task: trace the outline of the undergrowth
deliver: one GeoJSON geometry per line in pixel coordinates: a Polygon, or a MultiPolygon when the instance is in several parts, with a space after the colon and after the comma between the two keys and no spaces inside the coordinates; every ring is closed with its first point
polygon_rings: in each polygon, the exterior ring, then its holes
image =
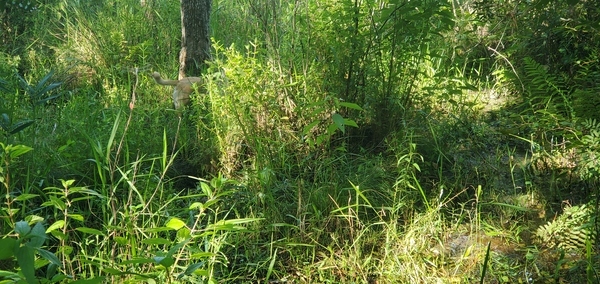
{"type": "Polygon", "coordinates": [[[594,283],[598,282],[597,223],[600,123],[597,115],[598,43],[593,22],[599,17],[586,0],[571,6],[569,1],[512,4],[496,1],[461,3],[442,1],[267,1],[260,5],[246,1],[213,1],[212,23],[213,56],[204,75],[205,91],[195,91],[191,105],[180,113],[171,110],[170,92],[155,84],[149,74],[154,70],[175,78],[180,34],[178,1],[83,1],[47,0],[0,3],[0,43],[0,189],[3,193],[0,217],[0,282],[5,283],[252,283],[594,283]]]}

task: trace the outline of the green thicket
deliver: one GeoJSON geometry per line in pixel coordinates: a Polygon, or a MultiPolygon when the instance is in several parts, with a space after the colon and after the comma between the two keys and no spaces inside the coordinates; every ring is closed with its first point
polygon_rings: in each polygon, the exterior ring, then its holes
{"type": "Polygon", "coordinates": [[[487,1],[395,0],[285,1],[213,0],[212,22],[213,56],[205,71],[206,91],[196,93],[190,106],[180,114],[172,109],[170,90],[154,83],[149,74],[154,70],[170,78],[176,77],[181,34],[179,2],[162,0],[126,1],[0,0],[0,189],[2,193],[0,219],[0,279],[4,283],[63,283],[88,280],[94,283],[249,283],[274,281],[296,283],[462,283],[597,282],[598,274],[596,209],[600,166],[600,66],[600,7],[592,0],[487,1]]]}

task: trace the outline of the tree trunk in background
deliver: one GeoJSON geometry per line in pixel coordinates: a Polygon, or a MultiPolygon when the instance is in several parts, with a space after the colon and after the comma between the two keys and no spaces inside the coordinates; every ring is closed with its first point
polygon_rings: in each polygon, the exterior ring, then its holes
{"type": "Polygon", "coordinates": [[[210,32],[209,26],[212,0],[181,0],[181,11],[182,33],[181,48],[179,60],[180,62],[179,75],[179,79],[188,76],[199,76],[202,68],[206,60],[210,58],[211,45],[209,32],[210,32]]]}

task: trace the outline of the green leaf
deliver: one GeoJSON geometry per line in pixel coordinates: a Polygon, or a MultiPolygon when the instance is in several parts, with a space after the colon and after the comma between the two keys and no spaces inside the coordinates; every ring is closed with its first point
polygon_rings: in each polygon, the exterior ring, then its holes
{"type": "Polygon", "coordinates": [[[358,104],[346,102],[339,102],[340,106],[343,106],[348,108],[357,110],[361,111],[363,110],[358,104]]]}
{"type": "Polygon", "coordinates": [[[237,231],[246,230],[246,228],[239,225],[262,220],[264,219],[260,218],[243,218],[241,219],[240,219],[221,220],[213,224],[209,224],[206,228],[207,231],[217,230],[230,231],[237,231]]]}
{"type": "Polygon", "coordinates": [[[68,217],[75,220],[80,221],[84,221],[84,217],[82,215],[78,214],[69,214],[68,217]]]}
{"type": "Polygon", "coordinates": [[[21,246],[16,251],[16,256],[18,264],[21,269],[21,271],[25,277],[28,283],[38,283],[38,282],[35,276],[34,251],[32,247],[26,246],[21,246]]]}
{"type": "Polygon", "coordinates": [[[62,179],[60,179],[61,183],[63,187],[63,188],[67,188],[71,187],[71,185],[76,181],[74,180],[66,180],[66,181],[62,179]]]}
{"type": "Polygon", "coordinates": [[[154,262],[161,265],[167,268],[173,265],[174,263],[174,259],[171,257],[164,257],[157,256],[153,257],[154,261],[156,261],[154,262]]]}
{"type": "Polygon", "coordinates": [[[39,90],[43,88],[43,87],[52,76],[53,76],[54,72],[55,71],[51,70],[40,80],[36,86],[36,89],[39,90]]]}
{"type": "Polygon", "coordinates": [[[194,263],[188,266],[186,269],[183,273],[185,275],[190,275],[194,273],[197,269],[204,265],[204,262],[200,262],[198,263],[194,263]]]}
{"type": "Polygon", "coordinates": [[[46,207],[51,206],[60,210],[60,211],[64,211],[66,208],[66,204],[62,200],[55,196],[51,195],[48,196],[49,200],[43,203],[42,204],[43,207],[46,207]]]}
{"type": "Polygon", "coordinates": [[[0,239],[0,245],[3,249],[0,250],[0,260],[8,259],[14,255],[14,250],[17,246],[17,240],[13,238],[3,238],[5,239],[0,239]]]}
{"type": "Polygon", "coordinates": [[[197,209],[201,211],[204,209],[203,203],[199,202],[196,202],[192,203],[189,207],[190,210],[194,210],[197,209]]]}
{"type": "Polygon", "coordinates": [[[55,274],[51,279],[49,283],[63,283],[65,282],[61,282],[69,277],[63,274],[55,274]]]}
{"type": "Polygon", "coordinates": [[[158,233],[167,231],[171,231],[173,229],[166,227],[158,227],[154,228],[149,228],[144,230],[145,232],[150,233],[158,233]]]}
{"type": "Polygon", "coordinates": [[[172,243],[171,241],[163,238],[150,238],[142,240],[142,243],[152,245],[168,245],[172,243]]]}
{"type": "Polygon", "coordinates": [[[60,267],[62,266],[62,264],[55,254],[49,251],[39,248],[38,247],[37,252],[38,254],[45,259],[56,265],[60,267]]]}
{"type": "Polygon", "coordinates": [[[25,216],[25,221],[26,221],[30,224],[34,224],[39,222],[43,222],[44,220],[45,219],[41,217],[36,215],[30,215],[26,217],[25,216]]]}
{"type": "Polygon", "coordinates": [[[75,192],[87,195],[99,197],[100,199],[104,199],[106,197],[94,190],[84,187],[75,187],[70,189],[71,193],[73,193],[75,192]]]}
{"type": "Polygon", "coordinates": [[[114,237],[114,240],[118,243],[116,244],[122,245],[126,245],[128,241],[128,239],[124,237],[114,237]]]}
{"type": "Polygon", "coordinates": [[[53,263],[50,263],[47,268],[46,271],[46,278],[48,279],[57,280],[50,283],[60,283],[60,280],[66,279],[66,275],[60,274],[61,275],[57,275],[57,270],[61,266],[53,263]]]}
{"type": "Polygon", "coordinates": [[[96,229],[85,227],[79,227],[74,230],[76,230],[85,233],[95,235],[104,235],[104,233],[103,232],[96,229]]]}
{"type": "Polygon", "coordinates": [[[51,96],[38,101],[34,104],[39,105],[40,105],[45,103],[58,97],[62,96],[62,94],[58,94],[51,96]]]}
{"type": "Polygon", "coordinates": [[[170,257],[172,256],[176,253],[182,248],[190,242],[190,239],[186,239],[176,244],[170,248],[166,255],[166,257],[170,257]]]}
{"type": "Polygon", "coordinates": [[[111,275],[123,275],[124,273],[117,269],[112,268],[108,267],[104,267],[103,269],[102,267],[102,271],[106,272],[111,275]]]}
{"type": "MultiPolygon", "coordinates": [[[[20,279],[23,277],[17,273],[12,272],[3,270],[0,270],[0,279],[9,279],[7,278],[16,279],[20,279]]],[[[19,284],[23,282],[10,281],[6,280],[2,280],[0,283],[5,284],[19,283],[19,284]]]]}
{"type": "Polygon", "coordinates": [[[175,217],[174,217],[170,219],[165,226],[171,228],[175,230],[178,230],[186,226],[185,222],[175,217]]]}
{"type": "Polygon", "coordinates": [[[5,151],[9,153],[10,158],[13,159],[18,157],[32,150],[33,150],[33,148],[23,145],[10,145],[6,147],[5,151]]]}
{"type": "Polygon", "coordinates": [[[9,90],[7,86],[9,85],[9,82],[5,80],[0,78],[0,91],[9,92],[9,90]]]}
{"type": "Polygon", "coordinates": [[[203,182],[200,183],[202,191],[207,197],[212,197],[212,191],[209,185],[203,182]]]}
{"type": "Polygon", "coordinates": [[[191,231],[186,227],[183,228],[177,231],[177,235],[176,233],[178,239],[185,239],[190,237],[191,235],[191,231]]]}
{"type": "Polygon", "coordinates": [[[417,163],[413,163],[413,167],[418,171],[420,172],[421,170],[420,171],[420,167],[417,163]]]}
{"type": "Polygon", "coordinates": [[[48,228],[46,231],[46,233],[49,233],[57,229],[63,228],[65,225],[65,221],[63,220],[59,220],[55,222],[50,226],[48,228]]]}
{"type": "Polygon", "coordinates": [[[199,269],[194,272],[194,274],[198,276],[202,276],[206,278],[210,278],[210,274],[207,270],[203,269],[199,269]]]}
{"type": "Polygon", "coordinates": [[[50,232],[51,235],[58,239],[62,240],[66,240],[68,239],[68,235],[65,234],[58,230],[54,230],[50,232]]]}
{"type": "Polygon", "coordinates": [[[23,237],[27,235],[31,231],[31,227],[29,225],[26,221],[20,221],[15,224],[15,232],[21,237],[23,237]]]}
{"type": "MultiPolygon", "coordinates": [[[[336,125],[338,124],[333,123],[329,125],[327,129],[327,134],[329,135],[331,135],[335,134],[336,130],[337,130],[340,128],[336,125]]],[[[328,137],[323,137],[326,138],[330,138],[328,137]]],[[[323,136],[322,134],[321,136],[323,136]]]]}
{"type": "Polygon", "coordinates": [[[32,125],[35,121],[33,120],[22,120],[24,121],[20,121],[10,126],[10,130],[8,132],[11,134],[15,134],[19,132],[32,125]]]}
{"type": "Polygon", "coordinates": [[[348,119],[344,119],[344,121],[345,125],[358,128],[358,126],[356,122],[352,120],[348,119]]]}
{"type": "Polygon", "coordinates": [[[39,196],[40,195],[34,194],[22,194],[15,198],[16,201],[25,201],[39,196]]]}
{"type": "Polygon", "coordinates": [[[216,256],[216,254],[215,253],[207,252],[198,252],[191,255],[192,260],[193,259],[208,258],[216,256]]]}
{"type": "Polygon", "coordinates": [[[40,248],[44,243],[46,239],[46,237],[45,228],[41,222],[37,222],[34,226],[28,236],[30,239],[28,245],[34,248],[40,248]]]}
{"type": "Polygon", "coordinates": [[[65,245],[61,247],[60,247],[57,252],[63,255],[70,255],[72,254],[74,250],[73,246],[65,245]]]}

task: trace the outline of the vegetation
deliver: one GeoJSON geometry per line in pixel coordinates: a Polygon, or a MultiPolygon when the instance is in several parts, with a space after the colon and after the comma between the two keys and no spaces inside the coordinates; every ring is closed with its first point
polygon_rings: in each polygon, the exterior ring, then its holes
{"type": "Polygon", "coordinates": [[[169,92],[151,80],[152,70],[176,78],[181,35],[179,1],[154,0],[134,1],[17,0],[0,2],[0,191],[0,283],[535,283],[596,283],[600,281],[597,213],[600,170],[600,7],[592,0],[479,1],[401,0],[277,1],[213,0],[211,17],[213,56],[205,69],[206,91],[194,95],[191,105],[180,114],[173,110],[169,92]]]}

